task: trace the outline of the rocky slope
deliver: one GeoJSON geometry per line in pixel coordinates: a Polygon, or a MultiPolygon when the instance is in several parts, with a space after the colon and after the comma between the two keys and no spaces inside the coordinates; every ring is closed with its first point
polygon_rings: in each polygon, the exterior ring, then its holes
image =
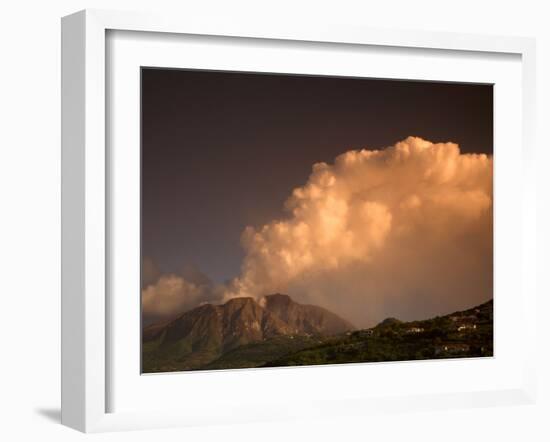
{"type": "Polygon", "coordinates": [[[276,294],[267,296],[259,303],[250,297],[234,298],[222,305],[205,304],[185,313],[168,323],[154,324],[145,328],[142,333],[143,349],[142,371],[146,372],[195,369],[204,366],[224,354],[241,346],[274,338],[278,336],[328,336],[344,332],[353,328],[351,324],[330,311],[317,306],[296,303],[287,295],[276,294]]]}

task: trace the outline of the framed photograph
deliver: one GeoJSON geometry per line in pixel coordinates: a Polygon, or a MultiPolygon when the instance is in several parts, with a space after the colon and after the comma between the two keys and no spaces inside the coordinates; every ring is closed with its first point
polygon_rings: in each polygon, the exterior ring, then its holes
{"type": "Polygon", "coordinates": [[[141,67],[141,263],[142,373],[147,373],[475,357],[493,357],[493,84],[280,74],[141,67]],[[390,147],[364,148],[363,138],[376,145],[395,139],[390,147]],[[460,140],[460,145],[450,142],[431,142],[435,140],[460,140]],[[421,131],[424,138],[409,135],[421,131]]]}
{"type": "Polygon", "coordinates": [[[62,243],[62,423],[85,432],[369,413],[533,402],[535,395],[534,359],[535,183],[533,175],[534,43],[531,39],[311,26],[298,29],[266,24],[220,23],[104,11],[83,11],[62,19],[63,222],[62,243]]]}

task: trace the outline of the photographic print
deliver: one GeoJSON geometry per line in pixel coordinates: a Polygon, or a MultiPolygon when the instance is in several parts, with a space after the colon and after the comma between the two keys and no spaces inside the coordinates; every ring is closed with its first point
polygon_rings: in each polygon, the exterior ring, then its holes
{"type": "Polygon", "coordinates": [[[153,68],[141,68],[141,373],[148,373],[482,357],[493,357],[493,85],[481,84],[153,68]]]}

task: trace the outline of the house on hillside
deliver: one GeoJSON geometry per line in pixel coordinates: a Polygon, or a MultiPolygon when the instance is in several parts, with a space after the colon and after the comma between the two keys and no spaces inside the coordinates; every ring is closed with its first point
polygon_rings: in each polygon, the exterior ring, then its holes
{"type": "Polygon", "coordinates": [[[470,349],[469,345],[460,343],[446,343],[448,344],[437,345],[435,348],[435,355],[446,354],[459,354],[468,352],[470,349]]]}
{"type": "Polygon", "coordinates": [[[406,330],[407,335],[408,334],[415,334],[424,332],[424,328],[420,327],[411,327],[406,330]]]}
{"type": "Polygon", "coordinates": [[[353,332],[351,334],[358,337],[363,338],[368,337],[372,337],[374,333],[374,330],[372,329],[363,329],[365,330],[361,330],[353,332]]]}
{"type": "Polygon", "coordinates": [[[468,323],[462,323],[464,324],[459,325],[457,329],[457,331],[461,332],[468,331],[472,331],[477,329],[477,325],[476,324],[468,323]]]}

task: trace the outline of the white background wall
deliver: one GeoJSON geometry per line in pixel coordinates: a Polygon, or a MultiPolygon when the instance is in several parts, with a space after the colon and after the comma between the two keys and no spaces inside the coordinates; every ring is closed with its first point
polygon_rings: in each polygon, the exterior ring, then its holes
{"type": "Polygon", "coordinates": [[[362,1],[280,0],[273,1],[207,0],[199,2],[159,0],[89,0],[17,1],[3,2],[0,12],[0,229],[0,438],[6,441],[31,440],[82,440],[85,436],[59,425],[60,283],[60,17],[85,7],[133,10],[160,10],[180,14],[213,15],[229,19],[233,15],[245,15],[251,20],[268,17],[274,21],[331,22],[380,27],[534,36],[538,38],[538,120],[539,144],[538,173],[540,186],[539,201],[539,345],[540,399],[536,406],[429,412],[344,419],[320,422],[294,422],[180,430],[168,430],[96,435],[94,440],[240,440],[288,441],[299,440],[396,440],[400,439],[430,441],[523,440],[529,441],[550,440],[550,384],[549,333],[546,318],[550,316],[549,302],[545,296],[550,286],[543,278],[548,261],[548,229],[541,229],[549,224],[549,180],[545,165],[550,159],[544,132],[550,116],[549,91],[550,65],[550,14],[545,10],[543,1],[472,1],[446,2],[442,0],[362,1]]]}

